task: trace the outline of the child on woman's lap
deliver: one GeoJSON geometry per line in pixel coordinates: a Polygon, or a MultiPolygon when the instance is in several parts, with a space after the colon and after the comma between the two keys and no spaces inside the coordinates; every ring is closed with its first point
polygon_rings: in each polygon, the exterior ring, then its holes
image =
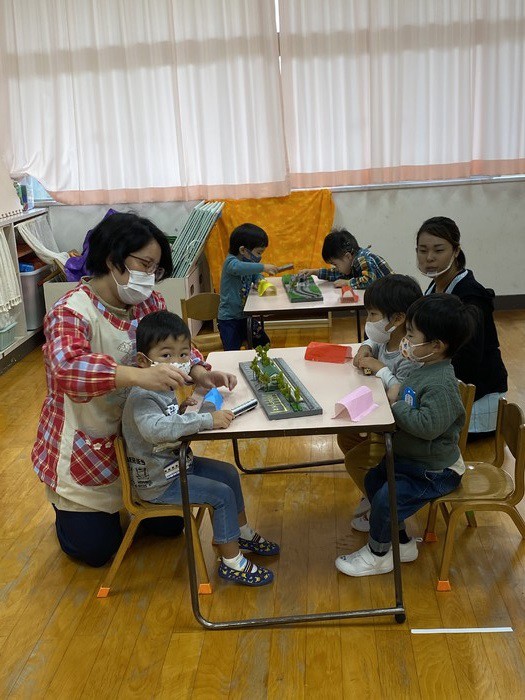
{"type": "MultiPolygon", "coordinates": [[[[190,413],[183,416],[172,391],[149,391],[134,386],[127,398],[123,414],[123,435],[126,441],[129,466],[133,484],[141,499],[155,503],[182,503],[179,473],[179,450],[165,447],[164,443],[176,443],[180,437],[208,429],[227,428],[235,417],[231,411],[219,410],[212,413],[190,413]]],[[[254,586],[264,585],[273,581],[273,573],[269,570],[255,565],[245,558],[240,550],[248,550],[260,555],[275,555],[279,553],[279,545],[266,540],[253,530],[247,522],[238,472],[233,465],[207,458],[194,456],[188,449],[187,460],[189,496],[192,503],[212,505],[214,511],[213,518],[214,541],[221,555],[218,576],[237,583],[254,586]]],[[[177,316],[165,310],[144,317],[137,327],[137,365],[145,368],[157,363],[169,363],[184,371],[188,370],[191,342],[188,326],[177,316]]],[[[218,384],[233,389],[236,383],[234,375],[214,372],[218,384]]]]}
{"type": "MultiPolygon", "coordinates": [[[[406,323],[407,333],[401,344],[402,353],[407,359],[420,364],[401,385],[398,390],[394,387],[388,391],[398,430],[394,435],[393,444],[401,562],[414,561],[418,555],[416,542],[407,536],[404,520],[435,498],[447,494],[459,486],[465,467],[458,446],[459,435],[465,419],[465,414],[450,358],[470,337],[474,328],[474,317],[470,309],[452,295],[437,294],[417,300],[408,310],[406,323]]],[[[368,472],[365,478],[365,489],[371,505],[369,543],[356,552],[338,557],[335,563],[338,570],[350,576],[362,576],[386,573],[393,569],[389,499],[385,459],[380,464],[368,472]]]]}

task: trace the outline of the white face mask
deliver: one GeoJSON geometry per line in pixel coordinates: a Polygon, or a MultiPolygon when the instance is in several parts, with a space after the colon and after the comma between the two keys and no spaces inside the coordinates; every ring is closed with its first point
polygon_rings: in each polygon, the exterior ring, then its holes
{"type": "Polygon", "coordinates": [[[156,366],[164,364],[168,364],[173,367],[189,375],[191,368],[191,360],[184,363],[174,362],[167,363],[155,361],[152,361],[149,357],[145,356],[150,362],[152,366],[156,366]]]}
{"type": "Polygon", "coordinates": [[[430,278],[434,279],[442,275],[450,270],[456,259],[456,256],[453,255],[448,265],[442,270],[436,270],[427,272],[422,270],[420,265],[418,263],[418,268],[421,273],[426,276],[430,278]]]}
{"type": "Polygon", "coordinates": [[[119,283],[115,278],[113,272],[111,273],[116,284],[117,288],[117,294],[122,302],[129,305],[135,305],[145,301],[151,296],[155,283],[155,273],[149,274],[145,272],[130,270],[126,267],[129,273],[129,281],[124,285],[119,283]]]}
{"type": "Polygon", "coordinates": [[[381,319],[375,322],[366,322],[365,327],[365,332],[369,339],[379,344],[386,344],[390,339],[391,334],[395,329],[394,325],[390,330],[386,330],[386,328],[392,322],[387,319],[381,319]]]}
{"type": "Polygon", "coordinates": [[[400,351],[403,357],[408,360],[415,363],[419,363],[435,354],[435,352],[432,352],[426,355],[418,357],[414,355],[413,349],[425,345],[430,341],[425,341],[425,342],[416,344],[412,344],[405,336],[400,343],[400,351]]]}

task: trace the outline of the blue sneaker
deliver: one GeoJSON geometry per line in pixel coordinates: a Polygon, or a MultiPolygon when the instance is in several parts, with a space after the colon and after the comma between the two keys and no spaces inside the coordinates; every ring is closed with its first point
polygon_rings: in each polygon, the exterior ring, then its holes
{"type": "Polygon", "coordinates": [[[274,556],[280,554],[280,546],[276,543],[265,540],[256,532],[254,536],[251,540],[247,540],[241,537],[238,540],[240,550],[250,551],[256,554],[264,556],[274,556]]]}
{"type": "Polygon", "coordinates": [[[228,566],[223,562],[219,565],[218,573],[221,578],[243,585],[256,587],[266,585],[272,582],[274,577],[273,572],[262,567],[258,567],[248,560],[246,560],[245,568],[239,571],[228,566]]]}

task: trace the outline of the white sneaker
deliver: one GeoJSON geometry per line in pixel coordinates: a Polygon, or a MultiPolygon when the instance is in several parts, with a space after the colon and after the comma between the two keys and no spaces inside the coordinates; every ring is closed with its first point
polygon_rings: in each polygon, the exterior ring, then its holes
{"type": "Polygon", "coordinates": [[[367,544],[359,550],[351,554],[339,556],[335,561],[335,565],[338,570],[346,575],[358,577],[372,575],[390,573],[393,569],[393,558],[391,550],[381,557],[376,555],[372,552],[367,544]]]}
{"type": "Polygon", "coordinates": [[[371,508],[371,505],[367,497],[362,497],[359,503],[354,512],[354,519],[369,512],[371,508]]]}
{"type": "Polygon", "coordinates": [[[415,561],[418,557],[418,553],[417,542],[416,538],[411,538],[409,542],[404,544],[400,544],[400,558],[401,562],[405,563],[415,561]]]}
{"type": "Polygon", "coordinates": [[[369,519],[370,511],[368,511],[362,515],[358,517],[354,517],[351,522],[351,527],[355,530],[361,532],[370,532],[370,526],[369,519]]]}

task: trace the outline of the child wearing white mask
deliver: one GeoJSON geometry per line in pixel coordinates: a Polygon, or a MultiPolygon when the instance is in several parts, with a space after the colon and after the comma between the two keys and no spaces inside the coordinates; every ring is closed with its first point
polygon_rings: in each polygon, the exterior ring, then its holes
{"type": "MultiPolygon", "coordinates": [[[[218,410],[212,413],[184,412],[187,405],[195,402],[191,399],[179,404],[174,391],[153,391],[134,386],[130,392],[123,410],[122,431],[126,443],[129,468],[134,488],[141,499],[155,503],[182,504],[179,474],[179,449],[173,446],[181,437],[205,430],[227,428],[235,417],[230,410],[218,410]]],[[[187,460],[189,497],[193,504],[210,504],[214,510],[213,525],[214,541],[222,555],[218,573],[221,578],[244,585],[257,586],[268,584],[274,579],[271,570],[253,564],[243,556],[241,550],[248,550],[260,555],[270,556],[279,554],[279,545],[266,540],[252,529],[247,521],[238,472],[233,465],[213,459],[194,456],[188,448],[187,460]]],[[[166,310],[145,316],[138,325],[136,334],[137,364],[142,369],[158,364],[170,364],[189,375],[190,365],[191,339],[188,327],[180,317],[166,310]]],[[[237,383],[234,375],[224,374],[217,383],[233,389],[237,383]]]]}
{"type": "MultiPolygon", "coordinates": [[[[465,306],[457,297],[447,294],[435,294],[420,299],[409,307],[406,317],[406,335],[401,344],[401,351],[408,360],[418,364],[400,386],[389,391],[389,398],[398,430],[393,437],[394,465],[401,562],[413,562],[418,556],[416,540],[408,537],[404,521],[433,499],[451,492],[459,486],[465,468],[458,445],[460,432],[465,420],[465,414],[450,357],[471,337],[475,327],[475,309],[465,306]]],[[[371,504],[369,542],[356,552],[338,557],[335,563],[338,570],[349,576],[363,576],[387,573],[393,569],[389,499],[385,457],[377,466],[369,470],[365,479],[365,489],[371,504]]]]}
{"type": "MultiPolygon", "coordinates": [[[[385,390],[390,390],[394,386],[399,386],[414,368],[414,364],[402,356],[399,343],[405,334],[405,323],[406,313],[411,304],[422,296],[422,292],[417,282],[409,276],[397,274],[391,274],[375,281],[365,290],[364,303],[368,315],[365,330],[368,340],[363,343],[354,358],[353,363],[357,368],[376,375],[382,380],[385,390]]],[[[364,481],[368,467],[351,452],[355,447],[365,441],[377,443],[378,459],[383,453],[383,438],[378,435],[361,435],[351,432],[338,435],[338,443],[345,456],[345,468],[364,495],[356,509],[351,523],[353,528],[359,531],[368,532],[370,504],[365,494],[364,481]]]]}

